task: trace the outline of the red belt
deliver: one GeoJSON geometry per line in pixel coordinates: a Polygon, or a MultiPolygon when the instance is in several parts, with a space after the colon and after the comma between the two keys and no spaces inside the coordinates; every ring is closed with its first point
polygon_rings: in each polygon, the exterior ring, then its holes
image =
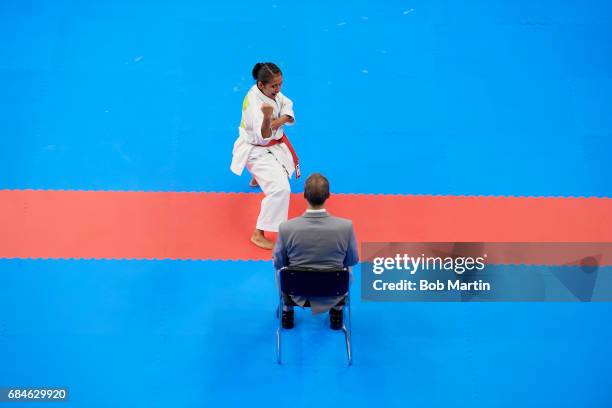
{"type": "Polygon", "coordinates": [[[270,141],[267,145],[257,145],[259,146],[266,147],[276,145],[282,143],[286,145],[289,150],[295,164],[296,178],[300,178],[301,174],[299,166],[299,160],[294,148],[293,147],[287,136],[283,132],[283,136],[279,139],[274,139],[270,141]]]}

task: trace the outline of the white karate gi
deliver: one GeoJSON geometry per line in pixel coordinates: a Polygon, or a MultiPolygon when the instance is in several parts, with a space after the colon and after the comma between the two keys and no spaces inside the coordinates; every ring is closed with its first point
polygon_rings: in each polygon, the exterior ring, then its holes
{"type": "Polygon", "coordinates": [[[265,146],[272,140],[279,140],[283,135],[282,126],[273,132],[270,138],[264,139],[261,132],[261,127],[263,120],[262,104],[267,104],[273,107],[272,120],[286,114],[294,119],[293,102],[288,98],[279,92],[274,99],[266,97],[255,84],[244,98],[242,110],[242,119],[239,128],[239,135],[233,146],[233,158],[230,168],[233,173],[241,175],[245,165],[257,181],[266,196],[262,201],[256,228],[265,231],[277,232],[281,222],[287,220],[290,194],[290,187],[288,179],[292,176],[295,166],[292,155],[286,145],[282,143],[271,146],[265,146]]]}

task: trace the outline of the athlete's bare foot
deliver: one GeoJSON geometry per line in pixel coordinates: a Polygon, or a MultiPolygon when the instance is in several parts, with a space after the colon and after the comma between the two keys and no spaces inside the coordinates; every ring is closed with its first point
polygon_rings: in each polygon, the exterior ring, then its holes
{"type": "Polygon", "coordinates": [[[255,230],[252,235],[250,239],[252,243],[261,248],[269,250],[273,249],[274,245],[275,244],[264,236],[263,231],[259,230],[255,230]]]}
{"type": "Polygon", "coordinates": [[[258,183],[256,179],[254,177],[250,180],[249,185],[251,187],[258,187],[258,183]]]}

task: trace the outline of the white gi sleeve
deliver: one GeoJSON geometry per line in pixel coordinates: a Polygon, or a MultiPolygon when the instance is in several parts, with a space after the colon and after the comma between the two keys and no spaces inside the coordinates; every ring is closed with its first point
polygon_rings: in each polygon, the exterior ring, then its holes
{"type": "Polygon", "coordinates": [[[261,128],[264,116],[258,103],[256,103],[249,95],[249,100],[245,110],[243,111],[245,127],[246,132],[248,136],[247,141],[252,144],[262,145],[266,145],[270,139],[264,139],[261,132],[261,128]]]}
{"type": "Polygon", "coordinates": [[[284,125],[288,125],[290,126],[294,124],[295,122],[295,115],[293,109],[293,104],[292,100],[287,97],[284,94],[280,93],[276,96],[281,96],[281,103],[280,116],[286,115],[290,116],[293,120],[292,122],[288,122],[284,125]]]}

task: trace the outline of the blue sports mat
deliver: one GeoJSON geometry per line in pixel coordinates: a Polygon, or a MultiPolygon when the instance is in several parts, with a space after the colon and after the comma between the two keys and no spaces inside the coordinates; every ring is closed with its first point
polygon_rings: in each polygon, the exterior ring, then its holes
{"type": "Polygon", "coordinates": [[[612,332],[606,322],[612,309],[610,304],[432,303],[364,303],[359,299],[360,269],[356,269],[353,287],[353,322],[354,366],[347,368],[343,334],[329,330],[327,315],[312,316],[308,310],[296,310],[296,328],[283,334],[284,365],[278,366],[275,359],[275,309],[276,296],[273,273],[269,262],[159,261],[64,261],[2,260],[0,266],[3,283],[0,289],[0,310],[4,311],[0,328],[0,384],[14,386],[56,385],[70,387],[71,406],[102,407],[114,406],[181,407],[217,405],[234,406],[285,401],[299,407],[339,405],[401,407],[408,405],[489,407],[608,406],[612,396],[605,380],[612,356],[609,346],[612,332]]]}
{"type": "MultiPolygon", "coordinates": [[[[503,1],[449,2],[440,1],[388,2],[323,2],[300,5],[280,1],[210,3],[112,0],[103,3],[11,1],[0,4],[0,86],[0,128],[4,143],[0,153],[0,187],[7,188],[192,191],[247,191],[246,180],[233,176],[228,170],[244,95],[253,82],[249,72],[256,61],[276,61],[284,71],[284,92],[295,101],[297,125],[287,131],[301,157],[304,173],[319,171],[328,175],[336,192],[494,195],[611,196],[612,130],[612,29],[608,16],[612,8],[608,1],[503,1]],[[272,29],[261,32],[262,24],[272,29]]],[[[292,187],[299,192],[301,181],[292,187]]]]}

